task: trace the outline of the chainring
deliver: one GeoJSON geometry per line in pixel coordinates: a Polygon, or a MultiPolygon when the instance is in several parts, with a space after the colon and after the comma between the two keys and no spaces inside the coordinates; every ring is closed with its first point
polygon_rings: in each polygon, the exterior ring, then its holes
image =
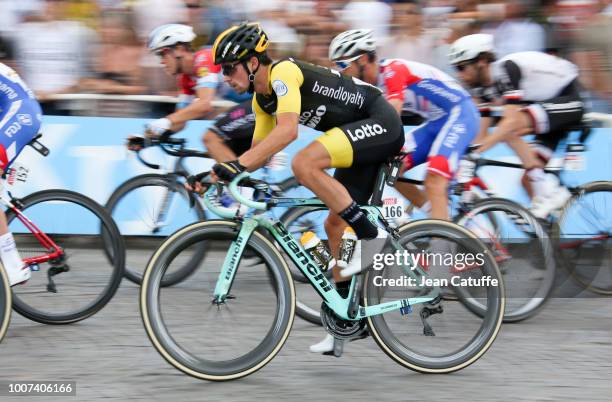
{"type": "Polygon", "coordinates": [[[334,311],[330,309],[328,305],[324,302],[322,302],[321,309],[321,321],[327,332],[337,339],[343,339],[345,340],[357,337],[365,331],[366,323],[365,319],[357,320],[345,320],[337,316],[334,311]]]}

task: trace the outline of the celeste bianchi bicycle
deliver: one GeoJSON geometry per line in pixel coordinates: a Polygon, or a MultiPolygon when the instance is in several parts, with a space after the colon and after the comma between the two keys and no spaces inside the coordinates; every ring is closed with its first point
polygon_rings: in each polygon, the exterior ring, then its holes
{"type": "MultiPolygon", "coordinates": [[[[473,233],[450,222],[433,220],[422,220],[407,224],[396,230],[390,227],[377,206],[364,206],[370,220],[381,225],[389,235],[386,239],[371,241],[376,254],[388,256],[398,252],[408,256],[406,261],[388,262],[382,271],[370,265],[352,278],[348,296],[343,298],[300,244],[279,221],[262,213],[270,208],[286,206],[323,206],[319,199],[282,198],[274,196],[265,182],[248,179],[248,173],[243,173],[228,185],[234,199],[252,209],[252,213],[242,216],[233,211],[224,211],[215,201],[222,186],[218,184],[209,188],[204,197],[205,204],[218,215],[229,219],[200,222],[184,227],[167,238],[151,258],[144,273],[140,296],[141,315],[146,332],[157,351],[174,367],[199,379],[223,381],[244,377],[262,368],[279,352],[290,333],[295,313],[295,290],[289,268],[280,251],[262,231],[267,232],[305,276],[321,299],[321,315],[324,326],[336,339],[347,340],[362,336],[366,326],[379,347],[400,365],[422,373],[448,373],[464,368],[479,359],[493,343],[502,324],[505,300],[502,276],[490,251],[473,233]],[[200,242],[208,242],[218,253],[208,253],[188,282],[181,283],[181,287],[161,287],[165,271],[189,258],[200,242]],[[243,180],[268,196],[262,201],[248,200],[240,192],[237,185],[243,180]],[[471,254],[481,256],[478,264],[456,259],[444,261],[423,257],[437,254],[455,257],[471,254]],[[261,263],[256,266],[241,264],[245,254],[259,255],[261,263]],[[448,286],[456,297],[445,301],[442,290],[448,286]]],[[[392,175],[389,166],[383,165],[380,171],[373,200],[380,198],[385,181],[392,175]]]]}

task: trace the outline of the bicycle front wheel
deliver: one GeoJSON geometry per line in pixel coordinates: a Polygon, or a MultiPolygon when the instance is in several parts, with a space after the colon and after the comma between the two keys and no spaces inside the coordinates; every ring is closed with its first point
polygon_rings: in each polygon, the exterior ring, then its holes
{"type": "MultiPolygon", "coordinates": [[[[126,242],[127,250],[125,276],[131,281],[137,284],[141,284],[144,268],[149,258],[165,238],[182,227],[205,219],[204,211],[198,201],[178,182],[167,176],[155,174],[145,174],[128,180],[116,189],[107,202],[106,208],[110,212],[126,242]]],[[[200,249],[188,260],[181,266],[176,266],[165,274],[161,286],[170,286],[180,282],[190,275],[195,269],[206,252],[206,244],[202,243],[200,249]]]]}
{"type": "MultiPolygon", "coordinates": [[[[503,322],[517,322],[534,316],[546,303],[555,283],[556,265],[553,246],[544,228],[530,212],[515,202],[499,198],[491,198],[476,202],[469,212],[462,214],[455,218],[455,222],[471,231],[490,248],[504,276],[504,283],[506,287],[506,305],[503,322]]],[[[471,304],[467,305],[476,313],[484,312],[484,307],[471,304]]],[[[478,300],[468,298],[468,302],[478,300]]]]}
{"type": "Polygon", "coordinates": [[[466,367],[482,357],[494,341],[502,324],[505,300],[502,276],[490,250],[470,232],[449,222],[433,220],[419,220],[399,227],[399,243],[401,251],[389,246],[383,254],[400,255],[395,263],[367,271],[365,275],[363,301],[366,308],[382,303],[425,296],[429,294],[436,286],[454,292],[458,299],[438,298],[426,303],[415,304],[409,308],[405,306],[404,311],[390,310],[386,313],[367,317],[370,333],[384,352],[402,366],[423,373],[449,373],[466,367]],[[485,310],[481,317],[466,309],[466,299],[477,293],[485,310]],[[410,256],[424,275],[412,281],[403,256],[410,256]]]}
{"type": "Polygon", "coordinates": [[[3,268],[0,263],[0,343],[5,335],[9,326],[11,315],[11,302],[12,304],[11,292],[9,283],[8,278],[3,268]]]}
{"type": "Polygon", "coordinates": [[[610,212],[612,205],[612,182],[601,181],[589,183],[579,188],[566,204],[561,213],[554,238],[558,241],[557,248],[564,266],[569,271],[572,278],[584,288],[596,293],[604,295],[612,295],[612,218],[610,212]]]}
{"type": "Polygon", "coordinates": [[[171,365],[187,374],[200,379],[219,381],[233,380],[251,374],[266,365],[278,352],[288,337],[293,321],[295,306],[295,293],[289,270],[278,250],[261,234],[255,231],[246,243],[244,253],[239,257],[234,279],[227,299],[222,303],[212,303],[215,286],[228,251],[238,232],[238,223],[212,220],[187,226],[168,238],[153,255],[145,271],[140,294],[141,314],[146,331],[155,348],[171,365]],[[191,277],[176,286],[161,288],[161,282],[166,270],[191,258],[201,242],[207,242],[211,247],[191,277]],[[257,258],[242,258],[249,255],[257,258]],[[253,266],[253,259],[259,261],[253,266]]]}
{"type": "MultiPolygon", "coordinates": [[[[21,200],[23,214],[59,246],[63,252],[62,256],[31,266],[38,269],[26,284],[13,288],[13,307],[20,314],[34,321],[49,324],[68,324],[82,320],[94,314],[104,307],[113,297],[122,279],[125,260],[125,248],[117,227],[106,210],[90,198],[74,192],[65,190],[48,190],[32,194],[21,200]]],[[[49,252],[38,237],[29,230],[13,209],[7,212],[8,229],[13,233],[21,257],[25,259],[49,256],[49,252]]]]}

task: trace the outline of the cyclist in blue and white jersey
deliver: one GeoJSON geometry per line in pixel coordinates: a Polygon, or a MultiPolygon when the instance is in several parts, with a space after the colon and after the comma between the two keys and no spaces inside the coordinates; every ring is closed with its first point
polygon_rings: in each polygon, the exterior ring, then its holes
{"type": "MultiPolygon", "coordinates": [[[[376,55],[376,44],[371,30],[363,29],[344,31],[334,38],[330,45],[329,56],[343,73],[354,76],[366,82],[383,88],[386,99],[391,103],[399,114],[408,112],[422,116],[424,123],[406,134],[405,150],[412,152],[405,160],[405,168],[408,169],[427,162],[427,175],[425,179],[425,188],[426,198],[431,204],[431,218],[448,219],[448,182],[456,172],[459,160],[478,131],[480,115],[468,92],[464,90],[456,80],[433,66],[401,59],[385,59],[378,61],[376,55]]],[[[415,188],[399,183],[398,190],[419,207],[426,201],[423,196],[417,193],[415,188]]]]}
{"type": "MultiPolygon", "coordinates": [[[[0,62],[0,174],[4,174],[22,150],[38,133],[41,124],[42,114],[41,108],[34,95],[13,69],[0,62]]],[[[11,286],[27,281],[30,277],[30,268],[25,266],[17,250],[14,239],[8,228],[6,216],[0,209],[0,259],[8,276],[11,286]]]]}

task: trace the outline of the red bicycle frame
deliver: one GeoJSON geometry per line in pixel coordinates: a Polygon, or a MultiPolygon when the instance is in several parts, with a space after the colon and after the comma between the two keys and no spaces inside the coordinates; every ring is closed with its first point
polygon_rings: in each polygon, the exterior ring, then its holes
{"type": "Polygon", "coordinates": [[[16,214],[16,216],[30,232],[34,235],[41,245],[47,249],[50,253],[42,255],[23,259],[24,263],[29,266],[47,262],[51,260],[56,259],[64,255],[64,251],[48,236],[43,232],[26,216],[13,204],[9,204],[10,209],[16,214]]]}

